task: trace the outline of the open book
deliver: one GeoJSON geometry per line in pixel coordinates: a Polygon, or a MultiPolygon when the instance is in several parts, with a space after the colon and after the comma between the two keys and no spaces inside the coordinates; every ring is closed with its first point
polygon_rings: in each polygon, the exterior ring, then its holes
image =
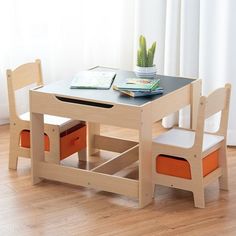
{"type": "Polygon", "coordinates": [[[81,71],[74,77],[70,85],[70,88],[73,89],[79,89],[77,88],[86,89],[109,89],[111,86],[116,74],[114,72],[102,71],[81,71]]]}

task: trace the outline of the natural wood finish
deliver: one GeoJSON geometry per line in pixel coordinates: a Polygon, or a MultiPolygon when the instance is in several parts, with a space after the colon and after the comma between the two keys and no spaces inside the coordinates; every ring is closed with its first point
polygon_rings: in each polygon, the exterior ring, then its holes
{"type": "Polygon", "coordinates": [[[217,169],[206,176],[204,177],[203,182],[204,186],[206,186],[214,181],[221,176],[222,176],[222,168],[220,167],[218,168],[217,169]]]}
{"type": "Polygon", "coordinates": [[[134,162],[138,160],[138,151],[139,145],[137,145],[133,147],[115,157],[99,166],[92,169],[91,171],[108,174],[114,174],[121,170],[130,165],[134,162]]]}
{"type": "Polygon", "coordinates": [[[54,180],[75,185],[81,185],[79,186],[89,187],[97,189],[102,189],[106,191],[121,194],[123,195],[138,198],[138,184],[137,180],[134,180],[117,176],[112,176],[101,173],[93,172],[89,172],[85,170],[81,170],[79,171],[75,168],[71,168],[54,164],[50,164],[43,162],[38,163],[39,168],[37,169],[39,175],[47,179],[54,180]]]}
{"type": "Polygon", "coordinates": [[[205,117],[207,118],[224,109],[226,105],[226,98],[227,94],[226,94],[224,89],[218,89],[214,91],[207,97],[207,105],[205,113],[205,117]],[[217,100],[217,103],[215,99],[216,97],[221,98],[217,100]]]}
{"type": "Polygon", "coordinates": [[[130,140],[118,139],[119,138],[101,136],[96,135],[95,138],[95,144],[94,144],[97,149],[105,150],[110,151],[117,152],[121,153],[134,146],[138,144],[139,143],[130,140]]]}
{"type": "Polygon", "coordinates": [[[158,121],[167,115],[171,114],[173,112],[179,111],[180,109],[185,107],[186,106],[191,104],[191,98],[190,100],[191,90],[191,84],[190,84],[178,89],[178,90],[168,94],[152,102],[152,111],[153,109],[152,116],[151,115],[153,123],[154,122],[158,121]],[[172,102],[167,102],[168,100],[172,102]]]}
{"type": "MultiPolygon", "coordinates": [[[[43,86],[43,83],[41,67],[41,62],[38,58],[35,62],[25,64],[20,66],[14,70],[7,70],[8,97],[9,101],[10,121],[10,130],[11,134],[10,138],[9,167],[11,169],[17,169],[18,157],[22,157],[31,158],[30,149],[26,148],[20,146],[20,135],[22,130],[30,130],[30,120],[25,120],[21,119],[17,112],[15,97],[15,91],[19,89],[23,88],[31,84],[36,84],[36,88],[39,88],[43,86]]],[[[49,124],[45,123],[44,128],[44,132],[48,135],[50,142],[50,152],[47,153],[46,156],[47,161],[56,163],[60,163],[60,133],[62,128],[67,128],[63,126],[71,126],[70,121],[61,125],[49,124]]],[[[85,152],[81,152],[80,156],[82,157],[87,154],[85,152]]],[[[37,144],[37,140],[35,143],[37,144]]]]}
{"type": "Polygon", "coordinates": [[[190,113],[191,115],[190,126],[194,131],[196,128],[197,123],[197,119],[198,107],[200,98],[202,90],[202,81],[200,80],[195,80],[191,85],[191,99],[190,113]]]}
{"type": "MultiPolygon", "coordinates": [[[[44,133],[43,126],[43,115],[39,113],[32,113],[31,111],[31,133],[32,147],[31,149],[33,158],[32,159],[32,174],[33,184],[39,183],[43,178],[52,180],[61,181],[61,182],[90,187],[101,189],[115,193],[123,194],[124,195],[137,198],[139,197],[138,193],[139,185],[138,181],[120,177],[105,174],[101,173],[68,167],[64,167],[59,165],[54,165],[44,161],[44,153],[42,145],[38,145],[37,143],[39,139],[43,140],[42,138],[44,133]],[[32,124],[36,123],[38,125],[32,125],[32,124]]],[[[95,132],[96,136],[99,131],[97,125],[93,123],[92,130],[88,133],[94,137],[95,132]]],[[[127,161],[123,162],[121,167],[125,167],[131,162],[127,161]]],[[[94,148],[94,141],[92,141],[91,148],[94,148]]],[[[32,99],[30,106],[32,110],[32,99]]],[[[137,155],[136,160],[139,159],[137,155]]]]}
{"type": "Polygon", "coordinates": [[[36,148],[31,149],[31,156],[38,156],[38,158],[32,158],[31,161],[32,169],[31,167],[32,172],[32,176],[31,174],[32,179],[32,183],[35,184],[41,182],[40,175],[39,177],[39,172],[37,167],[40,162],[45,160],[44,151],[44,140],[43,135],[44,137],[44,132],[43,115],[41,114],[31,114],[31,121],[38,120],[40,121],[41,120],[40,124],[37,126],[30,127],[31,129],[31,145],[35,147],[36,148]],[[34,133],[38,133],[38,139],[33,135],[32,134],[34,133]]]}
{"type": "Polygon", "coordinates": [[[87,138],[88,152],[88,156],[90,156],[94,154],[99,150],[95,148],[95,135],[99,135],[100,133],[100,124],[98,123],[87,122],[87,138]]]}
{"type": "Polygon", "coordinates": [[[141,115],[141,125],[139,129],[139,177],[140,181],[139,190],[140,201],[138,206],[143,207],[147,205],[151,202],[152,198],[152,174],[151,170],[152,170],[151,166],[152,162],[151,163],[152,153],[152,123],[150,122],[145,122],[149,120],[152,115],[152,103],[151,103],[147,106],[143,107],[141,115]]]}
{"type": "Polygon", "coordinates": [[[195,207],[203,208],[205,207],[204,192],[204,187],[213,181],[219,179],[220,189],[228,190],[228,175],[226,149],[227,127],[231,85],[227,83],[224,88],[220,88],[210,94],[208,97],[202,96],[199,101],[197,119],[196,131],[191,131],[195,133],[195,139],[192,147],[188,148],[180,147],[176,146],[173,139],[173,144],[158,143],[158,141],[153,141],[153,161],[152,170],[154,183],[181,189],[193,191],[195,207]],[[187,180],[179,177],[175,177],[162,174],[156,172],[156,157],[161,154],[184,158],[189,162],[191,173],[191,180],[187,180]],[[223,136],[223,141],[220,141],[206,151],[202,151],[204,139],[203,140],[205,119],[221,110],[221,118],[219,131],[214,134],[223,136]],[[219,151],[219,168],[211,173],[207,176],[203,177],[202,159],[207,155],[218,149],[219,151]]]}
{"type": "MultiPolygon", "coordinates": [[[[137,236],[150,235],[171,236],[176,235],[187,236],[196,235],[200,236],[211,235],[223,235],[232,236],[236,235],[236,170],[236,148],[228,148],[229,180],[230,191],[218,191],[216,182],[210,185],[205,189],[205,199],[208,206],[204,209],[197,209],[193,207],[192,194],[187,191],[159,186],[155,194],[155,200],[147,207],[140,210],[136,208],[136,202],[125,196],[110,193],[72,185],[62,184],[52,181],[43,181],[37,186],[32,186],[31,182],[30,171],[31,166],[29,159],[23,158],[19,159],[19,167],[17,171],[8,170],[9,138],[10,134],[8,125],[0,127],[0,175],[1,179],[0,188],[1,193],[0,202],[0,235],[9,236],[22,235],[26,236],[39,235],[55,235],[66,236],[70,235],[97,236],[108,236],[112,235],[121,236],[137,236]]],[[[114,136],[118,138],[126,137],[134,141],[138,141],[138,133],[134,130],[117,128],[101,125],[101,135],[114,136]]],[[[70,164],[77,165],[77,155],[73,155],[72,157],[64,160],[65,164],[70,164]]],[[[153,133],[157,135],[165,131],[160,124],[156,124],[153,128],[153,133]]],[[[113,157],[108,153],[101,151],[99,160],[113,157]]],[[[91,162],[97,161],[96,157],[91,157],[91,162]]]]}
{"type": "MultiPolygon", "coordinates": [[[[40,60],[36,60],[34,63],[30,63],[22,65],[17,68],[13,71],[11,70],[7,70],[8,97],[9,101],[10,121],[10,131],[11,131],[9,159],[9,169],[17,169],[18,157],[25,157],[30,158],[30,150],[25,148],[20,147],[20,134],[22,130],[30,130],[30,122],[21,119],[17,113],[15,98],[15,91],[22,88],[26,87],[28,85],[35,83],[39,87],[43,85],[41,70],[41,64],[40,60]]],[[[53,134],[52,130],[59,133],[59,127],[55,125],[49,125],[45,124],[45,130],[48,136],[52,136],[53,134]]],[[[57,143],[60,141],[55,141],[55,139],[51,139],[51,150],[54,156],[59,157],[59,151],[57,143]]]]}
{"type": "MultiPolygon", "coordinates": [[[[109,108],[98,107],[94,106],[88,106],[61,101],[53,94],[47,93],[42,93],[36,90],[32,91],[30,91],[31,97],[31,103],[34,104],[31,108],[31,112],[47,114],[52,114],[57,116],[68,117],[72,119],[80,119],[88,122],[88,125],[91,126],[91,124],[102,124],[115,125],[121,127],[132,128],[137,129],[139,126],[140,120],[136,118],[140,116],[140,108],[135,106],[123,105],[120,104],[106,103],[108,105],[113,105],[113,107],[109,108]],[[119,117],[126,117],[126,119],[122,119],[119,117]]],[[[67,98],[78,99],[78,98],[72,96],[67,98]]]]}
{"type": "MultiPolygon", "coordinates": [[[[100,124],[110,125],[139,130],[139,136],[139,163],[138,195],[137,195],[139,206],[143,207],[151,203],[152,199],[152,185],[151,162],[152,132],[152,125],[164,117],[177,110],[191,104],[190,93],[191,93],[189,84],[153,101],[147,102],[140,106],[129,105],[124,103],[106,102],[106,106],[98,106],[99,103],[104,105],[103,101],[80,97],[76,95],[70,94],[64,95],[59,92],[55,93],[48,88],[42,89],[30,90],[30,111],[35,117],[32,121],[32,127],[37,125],[43,121],[36,118],[40,114],[46,114],[67,117],[74,119],[80,119],[86,121],[88,125],[88,150],[89,156],[99,150],[96,145],[103,145],[102,138],[96,143],[100,135],[100,124]],[[96,104],[81,104],[81,99],[85,102],[96,102],[96,104]],[[62,96],[63,100],[58,98],[62,96]]],[[[33,151],[33,160],[36,164],[35,165],[38,170],[33,169],[32,173],[37,178],[39,177],[37,173],[41,173],[40,178],[48,178],[48,174],[41,170],[42,165],[36,163],[41,163],[42,155],[42,150],[40,151],[33,151]]],[[[69,175],[71,179],[71,184],[75,183],[75,171],[80,176],[87,175],[94,176],[94,172],[89,169],[85,171],[70,169],[74,174],[69,175]]],[[[130,160],[125,158],[120,158],[128,162],[122,162],[122,166],[127,168],[130,164],[130,160]]],[[[39,137],[37,132],[32,131],[32,138],[36,141],[39,137]]],[[[123,153],[127,147],[127,142],[120,143],[123,153]]],[[[114,175],[107,175],[106,178],[111,185],[114,175]]],[[[98,175],[96,181],[93,186],[96,188],[102,187],[102,185],[95,186],[101,176],[98,175]]],[[[69,184],[68,177],[61,167],[61,175],[65,175],[65,178],[69,184]]],[[[109,167],[106,171],[115,171],[108,165],[104,165],[109,167]]],[[[114,149],[114,141],[111,140],[112,149],[114,149]]],[[[59,174],[60,166],[54,168],[56,168],[59,174]]],[[[53,180],[58,177],[57,173],[54,179],[50,173],[53,180]]],[[[128,180],[126,187],[128,189],[129,181],[128,180]]],[[[63,176],[59,179],[63,182],[63,176]]],[[[110,188],[112,186],[105,186],[110,188]]]]}

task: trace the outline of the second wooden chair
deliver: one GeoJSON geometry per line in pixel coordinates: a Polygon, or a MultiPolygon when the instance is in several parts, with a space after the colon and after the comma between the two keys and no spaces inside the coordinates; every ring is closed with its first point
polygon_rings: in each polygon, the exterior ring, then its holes
{"type": "Polygon", "coordinates": [[[204,189],[205,186],[219,178],[220,188],[228,191],[227,161],[226,150],[226,142],[229,106],[231,86],[227,83],[226,86],[215,91],[207,97],[201,96],[198,109],[197,126],[196,130],[191,130],[176,128],[174,128],[160,135],[153,140],[153,160],[152,164],[153,182],[154,186],[157,184],[180,189],[188,190],[193,192],[195,207],[205,208],[204,189]],[[215,133],[210,133],[204,132],[205,119],[219,112],[221,112],[220,126],[218,131],[215,133]]]}

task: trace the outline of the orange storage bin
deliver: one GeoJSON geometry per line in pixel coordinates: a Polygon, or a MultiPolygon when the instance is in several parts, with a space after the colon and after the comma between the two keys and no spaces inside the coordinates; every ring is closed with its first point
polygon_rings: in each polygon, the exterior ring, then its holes
{"type": "MultiPolygon", "coordinates": [[[[60,134],[60,159],[62,160],[76,152],[77,152],[85,148],[86,148],[86,126],[83,122],[65,131],[60,134]]],[[[21,147],[30,148],[30,131],[28,130],[23,130],[21,133],[21,147]]],[[[44,139],[45,151],[50,151],[50,142],[49,138],[45,133],[44,135],[44,139]]]]}
{"type": "MultiPolygon", "coordinates": [[[[21,147],[28,148],[30,148],[30,131],[28,130],[24,130],[21,132],[20,139],[21,147]]],[[[47,135],[45,133],[44,136],[44,141],[45,147],[45,151],[49,151],[50,147],[49,139],[47,135]]]]}
{"type": "MultiPolygon", "coordinates": [[[[156,159],[156,169],[157,173],[173,176],[187,179],[191,179],[191,174],[190,165],[186,159],[175,157],[163,155],[159,155],[156,159]]],[[[207,175],[219,167],[219,150],[217,150],[211,153],[202,160],[203,162],[203,176],[207,175]]]]}
{"type": "Polygon", "coordinates": [[[60,158],[61,160],[73,154],[74,153],[86,148],[86,125],[84,124],[79,124],[75,126],[64,132],[60,134],[60,158]]]}

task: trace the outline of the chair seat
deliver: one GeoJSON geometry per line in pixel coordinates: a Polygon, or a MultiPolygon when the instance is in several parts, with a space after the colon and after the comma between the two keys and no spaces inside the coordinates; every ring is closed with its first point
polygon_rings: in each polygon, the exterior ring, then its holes
{"type": "MultiPolygon", "coordinates": [[[[173,146],[183,148],[190,148],[193,146],[195,138],[195,132],[193,131],[186,130],[174,128],[160,135],[153,139],[153,142],[160,144],[170,145],[173,146]]],[[[206,134],[205,132],[203,139],[203,146],[202,151],[204,152],[223,140],[224,140],[224,137],[211,134],[206,134]]]]}
{"type": "MultiPolygon", "coordinates": [[[[72,120],[69,118],[62,117],[49,115],[44,115],[44,122],[45,124],[54,125],[58,125],[60,129],[60,132],[63,132],[71,128],[80,123],[82,122],[77,120],[72,120]]],[[[19,116],[21,120],[30,121],[30,114],[31,113],[27,112],[25,113],[24,113],[19,116]]]]}

